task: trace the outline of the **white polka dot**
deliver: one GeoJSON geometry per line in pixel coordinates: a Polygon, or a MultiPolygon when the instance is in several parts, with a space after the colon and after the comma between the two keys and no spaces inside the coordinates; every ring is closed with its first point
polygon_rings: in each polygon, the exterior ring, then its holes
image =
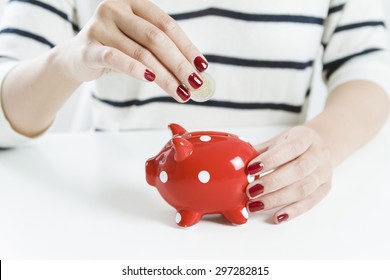
{"type": "Polygon", "coordinates": [[[177,211],[176,218],[176,223],[179,224],[182,218],[180,213],[178,212],[177,211]]]}
{"type": "Polygon", "coordinates": [[[241,211],[242,214],[244,218],[248,219],[249,217],[249,215],[247,209],[244,207],[241,211]]]}
{"type": "Polygon", "coordinates": [[[162,171],[159,176],[160,180],[162,183],[166,183],[168,180],[168,176],[167,172],[163,171],[162,171]]]}
{"type": "Polygon", "coordinates": [[[253,176],[249,174],[248,175],[247,177],[248,183],[252,183],[255,179],[255,176],[253,176]]]}
{"type": "Polygon", "coordinates": [[[203,142],[209,142],[211,139],[211,137],[206,135],[204,135],[200,137],[200,140],[203,142]]]}
{"type": "Polygon", "coordinates": [[[241,157],[238,156],[234,158],[230,161],[233,166],[236,169],[234,170],[239,170],[245,167],[245,164],[241,157]]]}
{"type": "Polygon", "coordinates": [[[210,175],[209,172],[205,171],[201,171],[200,173],[199,171],[198,177],[199,181],[203,183],[208,183],[210,179],[210,175]]]}

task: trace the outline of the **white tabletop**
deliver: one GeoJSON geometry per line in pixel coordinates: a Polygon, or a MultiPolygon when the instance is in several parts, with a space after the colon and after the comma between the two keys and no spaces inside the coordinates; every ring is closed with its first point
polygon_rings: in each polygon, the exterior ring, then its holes
{"type": "MultiPolygon", "coordinates": [[[[170,137],[168,130],[109,133],[51,134],[17,149],[0,151],[0,258],[17,259],[345,259],[390,259],[390,126],[388,125],[375,139],[344,162],[335,172],[332,192],[322,202],[308,213],[282,225],[270,224],[271,211],[252,215],[244,226],[231,226],[218,216],[204,217],[195,227],[184,230],[175,225],[175,211],[160,196],[155,188],[148,186],[144,178],[144,163],[147,158],[155,155],[170,137]]],[[[282,131],[282,127],[251,128],[224,130],[238,134],[253,143],[259,143],[282,131]]]]}

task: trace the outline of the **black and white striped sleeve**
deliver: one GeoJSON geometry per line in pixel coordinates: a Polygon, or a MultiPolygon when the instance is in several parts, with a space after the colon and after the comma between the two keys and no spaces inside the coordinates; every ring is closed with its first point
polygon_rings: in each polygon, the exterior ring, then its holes
{"type": "Polygon", "coordinates": [[[327,85],[330,92],[339,85],[346,82],[354,80],[365,80],[373,82],[384,88],[390,96],[390,56],[389,39],[383,13],[383,6],[380,0],[334,0],[330,9],[328,17],[325,23],[325,29],[323,37],[324,52],[323,57],[323,77],[327,85]]]}
{"type": "MultiPolygon", "coordinates": [[[[46,52],[58,44],[74,36],[78,31],[74,8],[75,7],[74,0],[9,0],[5,8],[0,25],[0,91],[3,82],[8,72],[20,62],[26,60],[36,57],[46,52]]],[[[29,139],[15,132],[8,122],[0,105],[0,147],[14,146],[29,139]]]]}

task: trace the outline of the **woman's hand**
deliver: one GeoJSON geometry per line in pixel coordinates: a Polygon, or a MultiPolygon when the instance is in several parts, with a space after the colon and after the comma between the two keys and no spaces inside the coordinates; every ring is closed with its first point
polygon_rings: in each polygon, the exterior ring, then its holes
{"type": "Polygon", "coordinates": [[[330,154],[329,150],[319,134],[312,128],[305,126],[299,126],[293,128],[270,140],[263,144],[254,147],[261,154],[251,161],[248,165],[247,169],[249,174],[254,175],[268,173],[248,185],[247,190],[247,194],[250,198],[247,207],[251,213],[255,212],[279,208],[273,215],[273,222],[279,223],[293,218],[309,210],[321,200],[330,191],[333,167],[330,158],[330,154]]]}
{"type": "Polygon", "coordinates": [[[198,89],[203,83],[198,73],[204,71],[208,65],[205,59],[200,52],[192,43],[174,20],[154,4],[147,0],[105,0],[98,7],[93,17],[74,39],[59,47],[64,54],[63,60],[72,79],[82,82],[96,79],[108,71],[114,71],[127,74],[136,78],[147,81],[154,81],[165,91],[180,102],[186,102],[190,97],[189,89],[198,89]]]}
{"type": "Polygon", "coordinates": [[[94,80],[110,70],[122,73],[147,81],[154,81],[164,90],[179,102],[187,102],[190,97],[190,90],[198,88],[202,85],[202,81],[198,73],[204,71],[208,65],[205,59],[172,18],[148,0],[104,0],[98,7],[94,15],[78,35],[71,39],[58,45],[50,51],[34,59],[24,61],[10,71],[3,82],[2,87],[1,104],[7,118],[14,130],[25,136],[34,137],[46,131],[53,121],[56,114],[66,101],[83,82],[94,80]]]}

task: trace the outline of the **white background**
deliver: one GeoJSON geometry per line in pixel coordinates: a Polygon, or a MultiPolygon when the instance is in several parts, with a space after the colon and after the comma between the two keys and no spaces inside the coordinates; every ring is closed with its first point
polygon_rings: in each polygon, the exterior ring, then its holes
{"type": "MultiPolygon", "coordinates": [[[[90,108],[87,96],[80,94],[75,94],[67,103],[59,113],[55,122],[51,130],[55,132],[67,131],[72,130],[72,131],[83,130],[87,129],[89,125],[90,108]]],[[[323,87],[320,83],[321,79],[317,76],[318,84],[317,91],[314,86],[314,89],[312,95],[309,112],[309,118],[314,115],[321,110],[323,105],[325,96],[323,87]]],[[[387,17],[387,25],[389,28],[390,22],[390,0],[382,0],[384,4],[387,17]]],[[[0,0],[0,19],[5,4],[8,0],[0,0]]],[[[389,33],[390,35],[390,29],[388,29],[389,33]]]]}

